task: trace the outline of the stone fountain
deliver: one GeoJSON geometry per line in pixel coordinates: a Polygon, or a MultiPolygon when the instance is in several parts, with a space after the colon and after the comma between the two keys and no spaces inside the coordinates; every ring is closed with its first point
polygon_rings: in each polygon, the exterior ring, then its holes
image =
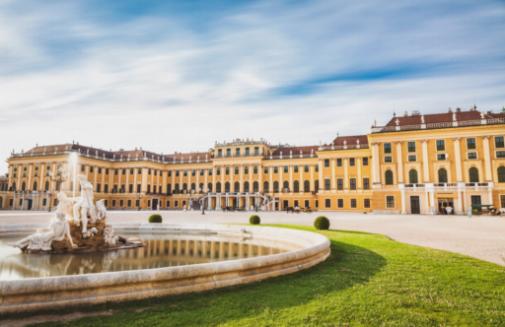
{"type": "Polygon", "coordinates": [[[137,239],[116,236],[111,225],[107,224],[107,211],[103,200],[94,202],[93,185],[81,174],[78,178],[80,187],[80,196],[76,197],[74,188],[74,197],[69,197],[63,192],[58,193],[58,204],[48,228],[37,232],[19,241],[13,245],[28,253],[44,253],[93,252],[114,250],[144,246],[142,242],[137,239]]]}

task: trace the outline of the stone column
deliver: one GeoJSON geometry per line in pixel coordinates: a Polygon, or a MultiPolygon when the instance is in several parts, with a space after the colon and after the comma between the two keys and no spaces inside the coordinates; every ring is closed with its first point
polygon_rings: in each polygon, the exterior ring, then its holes
{"type": "MultiPolygon", "coordinates": [[[[212,169],[212,189],[215,194],[216,191],[216,169],[215,165],[212,169]]],[[[217,203],[216,206],[217,208],[217,203]]]]}
{"type": "Polygon", "coordinates": [[[96,191],[98,179],[98,167],[94,166],[93,171],[94,172],[93,185],[93,186],[96,191]]]}
{"type": "Polygon", "coordinates": [[[362,170],[362,159],[360,158],[356,158],[357,172],[357,189],[363,189],[363,185],[362,170]]]}
{"type": "Polygon", "coordinates": [[[488,182],[492,182],[492,177],[491,160],[490,149],[489,138],[490,137],[487,136],[483,137],[483,143],[484,161],[485,181],[488,182]]]}
{"type": "Polygon", "coordinates": [[[273,193],[273,167],[269,167],[269,193],[273,193]]]}
{"type": "Polygon", "coordinates": [[[380,187],[381,180],[380,176],[379,145],[380,144],[372,144],[372,179],[374,187],[380,187]]]}
{"type": "Polygon", "coordinates": [[[425,139],[423,142],[422,140],[422,149],[423,169],[423,179],[424,183],[428,183],[430,181],[429,168],[428,148],[428,143],[425,139]]]}
{"type": "MultiPolygon", "coordinates": [[[[141,185],[141,192],[143,193],[147,192],[148,174],[148,169],[146,168],[142,168],[141,185]]],[[[109,175],[113,175],[113,173],[111,169],[109,175]]],[[[112,186],[114,185],[109,185],[110,188],[114,187],[112,186]]]]}
{"type": "MultiPolygon", "coordinates": [[[[208,168],[205,168],[204,171],[204,189],[203,189],[205,193],[209,192],[208,187],[208,168]]],[[[210,204],[210,199],[208,201],[210,204]]]]}
{"type": "MultiPolygon", "coordinates": [[[[322,188],[324,191],[323,171],[323,162],[320,160],[319,159],[318,166],[318,171],[319,187],[320,191],[322,188]]],[[[318,191],[319,193],[319,190],[318,191]]]]}
{"type": "Polygon", "coordinates": [[[309,166],[310,178],[310,191],[313,192],[315,191],[314,173],[314,171],[315,169],[313,165],[311,165],[309,166]]]}
{"type": "Polygon", "coordinates": [[[244,166],[242,165],[240,166],[239,167],[239,189],[240,193],[244,192],[244,166]]]}
{"type": "Polygon", "coordinates": [[[26,188],[27,191],[30,190],[34,191],[32,189],[34,169],[33,168],[33,164],[29,164],[28,167],[28,176],[26,188]]]}
{"type": "Polygon", "coordinates": [[[461,149],[460,144],[460,139],[455,137],[454,142],[454,148],[455,158],[454,160],[455,164],[456,178],[456,182],[463,182],[462,171],[461,149]]]}
{"type": "Polygon", "coordinates": [[[221,166],[220,168],[221,172],[221,192],[219,193],[224,193],[225,191],[225,174],[226,168],[225,166],[221,166]]]}
{"type": "Polygon", "coordinates": [[[344,174],[344,189],[347,190],[349,189],[349,176],[348,172],[349,168],[349,159],[347,158],[343,158],[344,174]]]}
{"type": "MultiPolygon", "coordinates": [[[[120,193],[121,193],[122,179],[122,169],[116,169],[118,170],[118,174],[117,187],[118,185],[117,192],[120,193]]],[[[151,182],[151,188],[155,187],[154,186],[151,182]]],[[[153,189],[150,190],[153,191],[153,189]]]]}
{"type": "MultiPolygon", "coordinates": [[[[330,181],[331,192],[333,192],[333,194],[336,190],[336,159],[330,159],[331,175],[331,183],[330,181]]],[[[321,184],[321,181],[320,182],[321,184]]]]}
{"type": "Polygon", "coordinates": [[[195,180],[196,186],[195,190],[197,193],[204,190],[202,189],[200,189],[200,169],[196,169],[195,167],[194,171],[195,169],[196,178],[196,182],[195,180]]]}
{"type": "Polygon", "coordinates": [[[300,166],[299,169],[299,191],[303,193],[305,192],[304,187],[304,179],[303,174],[304,170],[304,166],[300,166]]]}
{"type": "Polygon", "coordinates": [[[400,184],[399,187],[401,194],[401,214],[405,214],[407,213],[406,206],[406,192],[404,184],[400,184]]]}
{"type": "Polygon", "coordinates": [[[284,166],[281,166],[279,170],[279,189],[281,193],[284,191],[283,182],[283,176],[284,166]]]}
{"type": "MultiPolygon", "coordinates": [[[[101,192],[104,192],[105,184],[105,168],[100,168],[102,169],[101,178],[101,192]]],[[[137,173],[137,170],[135,170],[135,173],[137,173]]]]}
{"type": "Polygon", "coordinates": [[[264,167],[261,165],[259,165],[258,172],[258,184],[259,188],[258,189],[260,193],[263,193],[263,173],[264,167]]]}
{"type": "Polygon", "coordinates": [[[289,189],[291,194],[293,191],[294,175],[294,166],[290,165],[289,166],[289,189]]]}
{"type": "Polygon", "coordinates": [[[403,163],[402,144],[401,142],[397,142],[396,145],[397,165],[397,183],[399,184],[403,184],[404,182],[403,163]]]}

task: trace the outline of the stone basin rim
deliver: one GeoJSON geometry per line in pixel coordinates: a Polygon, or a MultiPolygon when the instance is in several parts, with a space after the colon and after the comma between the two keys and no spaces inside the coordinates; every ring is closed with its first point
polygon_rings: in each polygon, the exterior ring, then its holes
{"type": "MultiPolygon", "coordinates": [[[[41,310],[65,306],[64,301],[58,304],[53,301],[57,294],[63,294],[72,305],[109,302],[107,296],[97,297],[95,293],[99,290],[102,295],[110,289],[112,299],[116,296],[119,301],[174,294],[186,293],[248,283],[303,270],[325,260],[330,255],[330,242],[325,236],[309,231],[263,226],[207,224],[118,224],[113,226],[118,234],[122,231],[155,232],[171,232],[175,235],[183,233],[190,235],[244,235],[244,231],[260,239],[278,241],[285,240],[300,247],[286,252],[253,257],[179,266],[71,275],[29,278],[18,280],[0,281],[0,314],[4,313],[41,310]],[[118,296],[117,288],[135,287],[136,291],[118,296]],[[161,286],[162,290],[153,290],[153,283],[161,286]],[[183,286],[177,287],[177,281],[183,282],[183,286]],[[164,284],[166,288],[174,287],[173,291],[163,288],[164,284]],[[194,287],[187,286],[194,281],[194,287]],[[45,293],[48,300],[43,300],[45,293]]],[[[0,236],[27,231],[25,226],[0,230],[0,236]]]]}

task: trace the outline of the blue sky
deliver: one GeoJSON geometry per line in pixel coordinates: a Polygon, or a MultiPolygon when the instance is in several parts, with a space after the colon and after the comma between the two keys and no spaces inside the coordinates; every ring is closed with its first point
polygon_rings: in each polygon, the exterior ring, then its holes
{"type": "MultiPolygon", "coordinates": [[[[63,143],[76,140],[81,143],[109,149],[141,147],[159,152],[207,150],[213,143],[238,137],[265,138],[273,143],[316,144],[328,142],[337,134],[367,133],[374,120],[384,124],[394,113],[416,110],[427,113],[447,110],[450,106],[468,108],[475,105],[484,110],[501,110],[505,103],[505,1],[497,1],[335,1],[42,1],[0,0],[0,158],[7,158],[11,150],[28,149],[36,144],[63,143]]],[[[0,173],[7,167],[1,162],[0,173]]]]}

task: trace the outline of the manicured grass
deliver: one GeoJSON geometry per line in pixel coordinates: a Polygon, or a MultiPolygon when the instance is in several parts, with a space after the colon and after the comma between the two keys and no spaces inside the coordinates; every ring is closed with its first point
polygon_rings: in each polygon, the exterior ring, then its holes
{"type": "MultiPolygon", "coordinates": [[[[352,325],[375,326],[381,325],[394,326],[453,326],[470,325],[474,326],[505,325],[505,269],[497,265],[450,253],[398,243],[382,236],[355,232],[327,231],[322,233],[332,239],[332,255],[327,261],[307,271],[254,284],[204,293],[97,307],[93,310],[113,309],[115,315],[104,317],[90,317],[66,323],[70,326],[205,326],[209,325],[234,326],[328,326],[352,325]]],[[[51,321],[48,326],[58,325],[51,321]]]]}

